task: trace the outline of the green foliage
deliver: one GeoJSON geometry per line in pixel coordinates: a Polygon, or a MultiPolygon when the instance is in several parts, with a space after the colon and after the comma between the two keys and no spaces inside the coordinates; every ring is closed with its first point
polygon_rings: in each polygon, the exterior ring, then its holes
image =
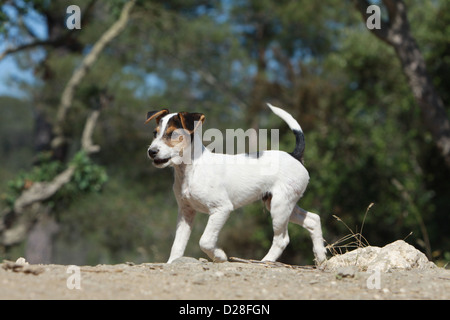
{"type": "Polygon", "coordinates": [[[37,156],[37,161],[41,165],[33,166],[31,170],[26,172],[24,171],[20,172],[15,179],[12,180],[7,183],[8,187],[8,192],[5,197],[5,200],[8,206],[13,207],[15,201],[25,189],[27,189],[31,187],[33,183],[40,182],[51,181],[55,176],[63,171],[64,167],[60,162],[51,160],[51,153],[42,153],[37,156]]]}
{"type": "MultiPolygon", "coordinates": [[[[73,158],[68,165],[72,165],[76,168],[69,183],[65,184],[57,193],[47,200],[56,206],[61,201],[67,202],[75,199],[82,194],[101,191],[102,187],[107,182],[108,177],[104,168],[93,163],[92,161],[84,152],[80,151],[73,158]]],[[[8,182],[8,191],[4,198],[5,202],[9,207],[13,207],[15,201],[23,191],[29,188],[35,183],[52,181],[58,174],[64,171],[65,165],[58,161],[52,160],[52,155],[47,152],[43,152],[36,157],[39,165],[33,166],[31,170],[27,172],[23,171],[18,174],[17,178],[8,182]]]]}
{"type": "Polygon", "coordinates": [[[108,177],[104,168],[98,165],[94,164],[90,158],[82,150],[75,155],[69,165],[74,165],[76,169],[73,175],[72,182],[74,184],[67,187],[71,187],[72,191],[79,192],[99,192],[107,181],[108,177]]]}

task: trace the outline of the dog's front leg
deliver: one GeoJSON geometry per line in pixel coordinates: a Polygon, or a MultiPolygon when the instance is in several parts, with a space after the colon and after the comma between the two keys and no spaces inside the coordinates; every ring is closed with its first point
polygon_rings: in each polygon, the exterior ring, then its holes
{"type": "Polygon", "coordinates": [[[202,236],[200,240],[200,248],[215,262],[223,262],[227,261],[227,256],[223,250],[217,247],[217,242],[219,234],[221,230],[229,216],[231,209],[229,208],[216,208],[210,212],[210,216],[206,227],[202,236]]]}
{"type": "Polygon", "coordinates": [[[173,262],[174,260],[183,256],[188,240],[190,236],[194,220],[196,213],[194,210],[189,207],[179,207],[177,222],[176,232],[169,259],[167,263],[173,262]]]}

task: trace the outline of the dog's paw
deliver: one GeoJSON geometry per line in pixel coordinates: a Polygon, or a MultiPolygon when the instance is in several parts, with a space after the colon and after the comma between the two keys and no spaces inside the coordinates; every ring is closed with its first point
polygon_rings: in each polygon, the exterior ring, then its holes
{"type": "Polygon", "coordinates": [[[314,260],[316,267],[320,269],[320,267],[324,266],[326,261],[327,261],[325,252],[322,254],[315,255],[315,259],[314,260]]]}
{"type": "Polygon", "coordinates": [[[214,251],[214,255],[213,262],[224,262],[228,261],[227,255],[225,253],[222,249],[215,249],[214,251]]]}

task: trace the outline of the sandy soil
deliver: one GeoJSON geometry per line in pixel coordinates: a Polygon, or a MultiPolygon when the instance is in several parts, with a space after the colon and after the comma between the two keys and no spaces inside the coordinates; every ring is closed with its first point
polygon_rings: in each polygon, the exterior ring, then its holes
{"type": "Polygon", "coordinates": [[[351,270],[342,272],[326,272],[311,267],[293,268],[286,265],[266,265],[235,262],[215,263],[184,257],[181,261],[171,265],[159,263],[105,265],[72,267],[63,265],[23,265],[5,261],[0,267],[0,299],[172,299],[198,299],[202,300],[257,299],[430,299],[450,299],[450,270],[439,268],[424,270],[406,270],[387,273],[373,274],[351,270]]]}

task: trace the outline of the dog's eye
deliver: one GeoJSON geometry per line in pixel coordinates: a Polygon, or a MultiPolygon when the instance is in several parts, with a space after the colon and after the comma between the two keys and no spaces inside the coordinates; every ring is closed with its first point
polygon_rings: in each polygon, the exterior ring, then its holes
{"type": "Polygon", "coordinates": [[[175,130],[171,132],[170,135],[171,140],[174,141],[176,140],[181,141],[183,140],[183,136],[179,130],[175,130]]]}
{"type": "Polygon", "coordinates": [[[157,135],[157,131],[155,129],[153,132],[153,136],[155,139],[157,135]]]}

